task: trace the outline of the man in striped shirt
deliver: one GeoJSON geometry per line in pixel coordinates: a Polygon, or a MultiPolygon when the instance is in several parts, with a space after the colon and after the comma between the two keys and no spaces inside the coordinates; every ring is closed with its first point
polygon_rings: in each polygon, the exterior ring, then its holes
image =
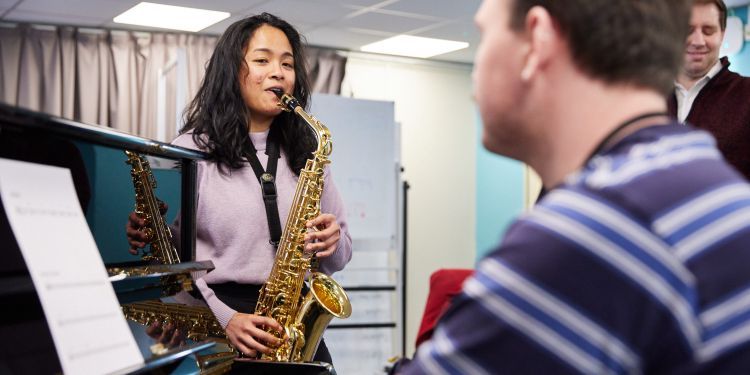
{"type": "Polygon", "coordinates": [[[750,187],[721,157],[710,134],[683,126],[667,116],[664,97],[671,92],[680,64],[690,11],[690,0],[485,0],[475,18],[483,37],[475,60],[475,95],[484,122],[483,143],[490,151],[526,162],[536,170],[550,191],[538,205],[509,229],[499,248],[483,259],[439,324],[433,339],[421,346],[415,360],[402,371],[407,374],[496,374],[633,373],[750,374],[750,187]]]}

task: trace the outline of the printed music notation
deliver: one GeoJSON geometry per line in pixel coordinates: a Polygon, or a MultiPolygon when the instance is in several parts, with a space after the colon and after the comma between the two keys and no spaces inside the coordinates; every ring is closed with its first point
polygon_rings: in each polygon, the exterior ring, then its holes
{"type": "Polygon", "coordinates": [[[121,372],[138,368],[145,363],[121,311],[101,258],[78,201],[70,171],[62,168],[4,159],[0,159],[0,195],[9,223],[27,266],[47,320],[63,372],[71,374],[91,374],[121,372]]]}

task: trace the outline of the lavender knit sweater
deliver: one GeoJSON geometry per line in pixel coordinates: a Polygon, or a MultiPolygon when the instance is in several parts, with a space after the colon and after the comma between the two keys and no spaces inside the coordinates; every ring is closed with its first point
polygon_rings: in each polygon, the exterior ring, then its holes
{"type": "MultiPolygon", "coordinates": [[[[197,166],[197,185],[198,199],[196,213],[196,260],[212,260],[216,269],[198,278],[197,284],[207,302],[221,324],[225,328],[235,311],[218,299],[208,285],[234,281],[241,284],[262,284],[268,277],[275,258],[275,250],[269,243],[269,230],[259,182],[249,164],[238,170],[232,170],[230,175],[220,173],[217,164],[213,162],[200,161],[197,166]]],[[[351,258],[351,238],[349,234],[343,202],[334,184],[329,170],[327,168],[321,202],[321,212],[335,215],[341,228],[341,235],[336,252],[329,257],[320,260],[320,270],[328,274],[341,270],[351,258]]],[[[286,223],[298,179],[288,166],[285,155],[282,150],[277,170],[276,182],[279,216],[282,226],[286,223]]],[[[268,157],[265,152],[267,133],[250,133],[251,140],[258,151],[257,155],[262,165],[266,166],[268,157]]],[[[178,146],[199,150],[192,138],[192,132],[177,137],[172,143],[178,146]]]]}

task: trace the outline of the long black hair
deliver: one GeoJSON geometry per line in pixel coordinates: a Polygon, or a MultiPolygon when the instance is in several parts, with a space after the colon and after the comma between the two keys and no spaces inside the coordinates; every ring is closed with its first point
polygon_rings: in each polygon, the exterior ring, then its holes
{"type": "MultiPolygon", "coordinates": [[[[244,54],[248,44],[254,33],[260,26],[267,25],[277,28],[285,34],[291,46],[294,59],[295,81],[293,95],[303,108],[307,109],[310,91],[302,38],[295,28],[285,21],[269,13],[263,13],[237,21],[229,26],[220,38],[207,66],[206,72],[198,92],[185,111],[185,126],[181,129],[180,134],[193,130],[193,141],[208,154],[208,158],[218,164],[220,170],[242,168],[244,161],[244,155],[255,152],[248,136],[248,127],[250,112],[242,97],[239,77],[242,64],[246,64],[244,54]]],[[[287,158],[289,166],[297,175],[316,146],[314,134],[304,122],[294,114],[289,112],[282,112],[274,118],[269,135],[279,143],[287,158]]]]}

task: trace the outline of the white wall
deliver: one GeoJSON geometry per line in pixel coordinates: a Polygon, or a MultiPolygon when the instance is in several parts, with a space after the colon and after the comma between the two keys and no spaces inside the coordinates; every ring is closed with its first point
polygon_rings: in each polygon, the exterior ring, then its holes
{"type": "Polygon", "coordinates": [[[407,343],[406,354],[412,354],[428,291],[430,273],[441,268],[473,268],[476,248],[475,232],[476,150],[477,145],[475,132],[476,112],[471,95],[471,66],[465,65],[379,58],[369,55],[351,54],[348,61],[341,95],[364,99],[393,101],[395,105],[395,118],[402,126],[401,152],[405,178],[411,187],[408,193],[407,274],[407,343]]]}

